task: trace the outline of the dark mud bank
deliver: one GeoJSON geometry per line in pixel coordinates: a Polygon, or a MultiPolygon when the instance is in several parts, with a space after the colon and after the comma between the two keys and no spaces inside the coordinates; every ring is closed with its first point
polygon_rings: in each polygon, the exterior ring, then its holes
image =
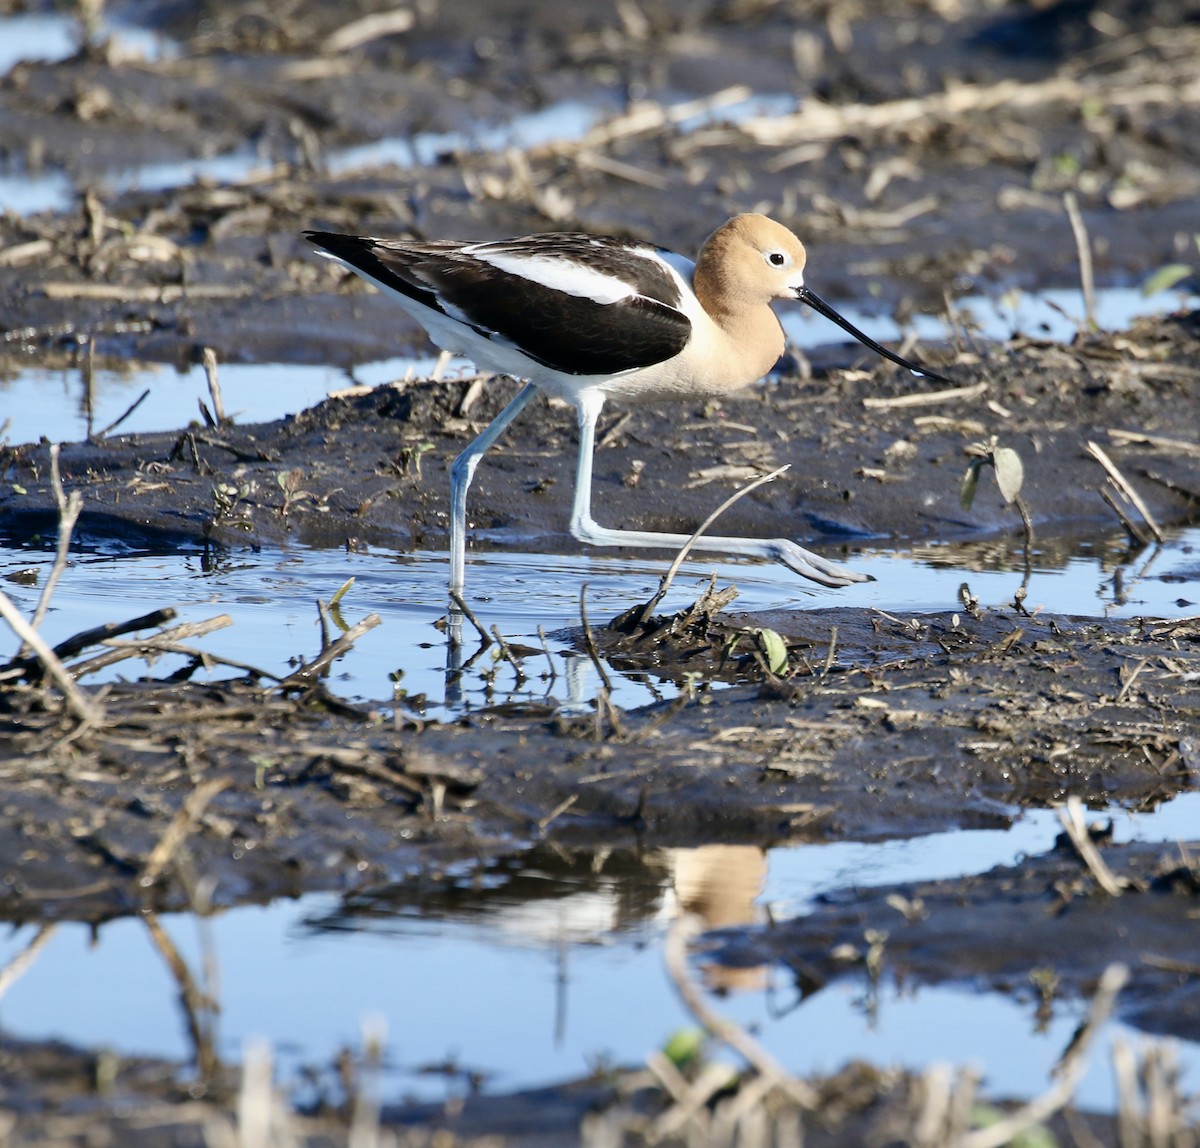
{"type": "MultiPolygon", "coordinates": [[[[963,390],[942,396],[889,367],[803,378],[781,376],[715,403],[615,410],[601,430],[594,491],[599,514],[615,525],[652,530],[690,530],[747,477],[787,463],[791,472],[736,504],[722,519],[722,532],[770,537],[783,533],[845,553],[856,538],[903,543],[1005,534],[1021,536],[1021,518],[987,479],[969,511],[958,500],[971,446],[993,439],[1020,454],[1025,470],[1023,493],[1046,561],[1064,536],[1120,527],[1122,514],[1140,520],[1131,506],[1117,512],[1103,497],[1110,479],[1088,447],[1094,441],[1118,465],[1161,526],[1191,523],[1200,508],[1194,448],[1180,428],[1200,424],[1200,315],[1191,313],[1139,324],[1127,333],[1083,337],[1070,347],[1024,341],[937,357],[963,390]]],[[[468,381],[404,382],[333,400],[274,424],[190,427],[172,434],[121,436],[62,448],[63,481],[85,498],[80,528],[86,537],[125,536],[150,546],[189,542],[441,549],[447,545],[448,463],[512,395],[502,379],[478,386],[468,381]]],[[[468,503],[477,545],[503,545],[506,537],[519,538],[521,547],[567,552],[578,547],[566,534],[574,472],[574,419],[552,404],[534,406],[480,466],[468,503]]],[[[0,529],[10,542],[52,530],[57,515],[44,445],[0,447],[7,483],[0,491],[0,529]]]]}

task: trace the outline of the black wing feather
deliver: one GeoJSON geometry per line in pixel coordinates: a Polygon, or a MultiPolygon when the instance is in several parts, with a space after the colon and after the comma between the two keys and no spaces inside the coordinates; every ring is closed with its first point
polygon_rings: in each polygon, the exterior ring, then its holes
{"type": "MultiPolygon", "coordinates": [[[[607,375],[656,364],[679,354],[691,335],[691,322],[677,307],[681,296],[674,278],[649,261],[637,261],[636,295],[609,305],[568,294],[499,269],[483,261],[459,254],[458,243],[404,244],[328,233],[306,232],[311,241],[385,285],[433,309],[470,324],[480,335],[509,344],[540,364],[571,375],[607,375]]],[[[631,262],[591,236],[538,236],[539,254],[558,254],[585,262],[598,271],[628,276],[631,262]]],[[[495,252],[524,253],[510,242],[487,245],[495,252]]]]}

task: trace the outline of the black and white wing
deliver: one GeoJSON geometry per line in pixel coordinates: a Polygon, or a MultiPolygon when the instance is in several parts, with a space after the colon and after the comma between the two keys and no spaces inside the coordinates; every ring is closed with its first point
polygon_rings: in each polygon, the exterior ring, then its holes
{"type": "Polygon", "coordinates": [[[574,234],[543,234],[512,240],[473,244],[446,242],[408,243],[320,232],[305,232],[311,242],[379,284],[549,368],[569,375],[613,375],[659,363],[680,353],[692,333],[692,323],[684,309],[685,294],[690,292],[685,260],[647,245],[611,238],[574,234]]]}

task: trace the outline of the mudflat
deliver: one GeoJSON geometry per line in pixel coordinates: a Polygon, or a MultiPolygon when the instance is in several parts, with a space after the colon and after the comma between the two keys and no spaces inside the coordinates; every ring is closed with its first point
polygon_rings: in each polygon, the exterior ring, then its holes
{"type": "MultiPolygon", "coordinates": [[[[212,0],[197,6],[130,3],[118,17],[177,46],[157,60],[129,59],[102,36],[60,63],[19,63],[0,82],[0,152],[10,164],[69,174],[81,193],[58,210],[0,216],[0,369],[138,360],[357,364],[425,345],[399,307],[313,257],[298,236],[303,227],[465,240],[564,228],[639,236],[690,254],[726,215],[761,209],[791,226],[809,245],[809,283],[833,303],[946,313],[946,338],[906,349],[955,381],[948,393],[844,343],[797,349],[764,384],[719,402],[610,410],[597,438],[596,499],[607,520],[642,529],[690,530],[747,477],[790,462],[790,473],[732,506],[722,533],[791,537],[843,559],[867,536],[915,551],[945,541],[1020,555],[1026,525],[986,472],[970,510],[959,499],[970,447],[1014,449],[1024,466],[1023,502],[1040,562],[1053,564],[1085,537],[1115,552],[1195,522],[1200,491],[1200,316],[1185,309],[1110,332],[1088,326],[1082,292],[1076,338],[979,339],[955,298],[1080,283],[1084,260],[1100,287],[1138,283],[1169,264],[1196,265],[1200,27],[1184,3],[886,5],[462,3],[418,6],[372,27],[368,4],[252,8],[212,0]],[[252,177],[113,190],[110,172],[229,153],[252,157],[252,177]],[[589,126],[525,143],[514,132],[583,110],[589,126]],[[1141,498],[1146,516],[1117,499],[1096,447],[1141,498]],[[389,139],[391,164],[355,167],[352,149],[389,139]]],[[[154,674],[97,689],[85,684],[100,634],[58,652],[82,692],[74,697],[30,654],[0,665],[0,768],[5,784],[0,915],[15,923],[94,922],[194,908],[197,873],[217,908],[324,890],[433,894],[441,871],[541,849],[573,866],[643,864],[664,848],[879,839],[1008,822],[1019,810],[1067,800],[1148,810],[1194,788],[1200,766],[1195,576],[1180,583],[1178,618],[1119,620],[972,607],[931,615],[827,608],[747,617],[712,597],[677,616],[578,631],[608,659],[680,684],[679,699],[634,712],[504,708],[446,723],[341,699],[323,674],[336,647],[284,679],[244,666],[216,684],[154,674]]],[[[60,448],[62,488],[83,495],[76,538],[171,546],[445,547],[449,461],[514,393],[511,381],[450,377],[352,391],[273,424],[211,421],[152,436],[111,433],[60,448]]],[[[1195,850],[1106,849],[1121,885],[1116,896],[1070,844],[1007,871],[916,887],[866,889],[798,921],[705,939],[705,960],[730,967],[775,962],[811,993],[840,977],[874,975],[862,935],[883,933],[896,975],[1025,992],[1030,969],[1054,967],[1060,997],[1091,997],[1111,961],[1131,969],[1116,1012],[1143,1030],[1199,1042],[1195,850]]],[[[124,1061],[111,1091],[96,1090],[93,1051],[4,1039],[8,1143],[189,1143],[232,1109],[237,1077],[198,1050],[196,1066],[124,1061]]],[[[574,436],[571,412],[540,399],[482,465],[471,493],[477,544],[577,553],[567,533],[574,436]]],[[[417,1107],[383,1114],[396,1136],[575,1144],[586,1114],[610,1113],[631,1144],[649,1136],[617,1074],[572,1086],[471,1102],[456,1116],[417,1107]]],[[[922,1082],[865,1068],[823,1081],[796,1111],[813,1143],[854,1144],[869,1134],[908,1138],[922,1082]]],[[[10,547],[57,531],[61,515],[47,443],[3,442],[0,535],[10,547]]],[[[343,1113],[294,1113],[297,1143],[346,1142],[343,1113]]],[[[672,1106],[659,1085],[637,1094],[641,1120],[672,1106]]],[[[138,630],[177,643],[165,615],[138,630]]],[[[1092,1136],[1117,1144],[1117,1125],[1095,1117],[1092,1136]]],[[[118,595],[96,626],[126,624],[118,595]]]]}

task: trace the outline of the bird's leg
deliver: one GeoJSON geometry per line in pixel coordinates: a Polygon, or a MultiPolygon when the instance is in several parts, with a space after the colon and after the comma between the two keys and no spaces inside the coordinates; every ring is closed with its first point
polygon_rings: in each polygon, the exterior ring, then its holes
{"type": "Polygon", "coordinates": [[[462,595],[465,581],[466,503],[468,489],[480,458],[515,419],[539,390],[533,383],[527,383],[478,437],[469,444],[456,458],[451,469],[450,560],[450,591],[462,595]]]}
{"type": "Polygon", "coordinates": [[[597,540],[603,535],[610,533],[596,523],[592,517],[590,508],[595,432],[599,417],[605,401],[604,393],[597,391],[590,391],[579,395],[577,403],[579,438],[576,478],[569,529],[572,536],[579,540],[597,545],[612,545],[613,543],[597,540]]]}
{"type": "MultiPolygon", "coordinates": [[[[596,391],[582,393],[577,400],[579,431],[579,451],[570,526],[571,534],[580,541],[592,545],[679,549],[689,541],[689,536],[680,534],[604,528],[594,521],[590,508],[595,430],[604,401],[603,393],[596,391]]],[[[693,545],[698,549],[779,561],[800,575],[823,585],[835,587],[872,580],[871,576],[852,571],[807,550],[787,539],[753,539],[704,535],[693,545]]]]}

